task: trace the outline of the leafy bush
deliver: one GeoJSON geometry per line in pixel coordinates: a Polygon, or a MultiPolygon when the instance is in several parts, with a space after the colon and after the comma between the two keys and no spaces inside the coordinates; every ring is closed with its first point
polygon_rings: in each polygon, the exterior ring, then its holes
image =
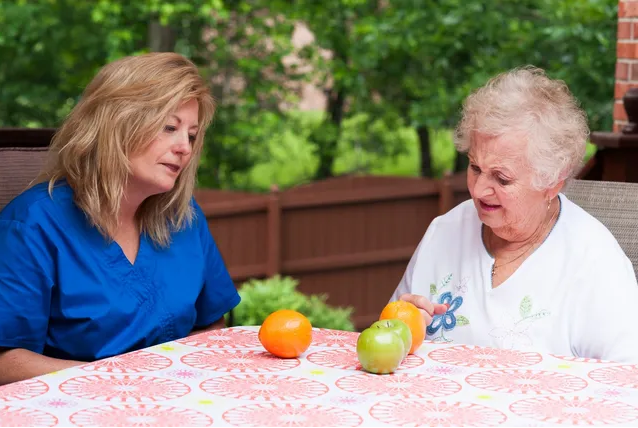
{"type": "Polygon", "coordinates": [[[327,295],[307,295],[297,290],[298,281],[290,277],[282,277],[278,275],[264,280],[256,279],[250,280],[240,286],[239,291],[242,301],[233,311],[233,325],[261,325],[265,318],[274,311],[281,309],[288,309],[295,310],[305,315],[314,327],[350,331],[354,331],[354,326],[350,318],[353,308],[344,308],[332,307],[326,303],[327,295]]]}

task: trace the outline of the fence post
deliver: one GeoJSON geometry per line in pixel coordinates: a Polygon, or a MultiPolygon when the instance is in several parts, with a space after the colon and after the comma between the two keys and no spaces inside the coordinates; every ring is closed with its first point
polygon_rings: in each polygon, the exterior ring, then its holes
{"type": "Polygon", "coordinates": [[[281,265],[281,208],[279,190],[277,186],[273,185],[269,196],[267,216],[267,258],[266,275],[270,277],[280,273],[281,265]]]}
{"type": "Polygon", "coordinates": [[[447,170],[442,177],[439,182],[440,185],[439,190],[439,214],[442,215],[446,213],[453,208],[454,200],[454,191],[452,187],[451,180],[451,173],[447,170]]]}

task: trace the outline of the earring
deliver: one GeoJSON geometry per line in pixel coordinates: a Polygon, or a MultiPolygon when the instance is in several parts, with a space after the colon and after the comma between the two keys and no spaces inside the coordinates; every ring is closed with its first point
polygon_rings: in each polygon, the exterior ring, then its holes
{"type": "Polygon", "coordinates": [[[552,202],[551,198],[548,198],[548,202],[547,209],[549,212],[551,205],[551,200],[552,202]]]}

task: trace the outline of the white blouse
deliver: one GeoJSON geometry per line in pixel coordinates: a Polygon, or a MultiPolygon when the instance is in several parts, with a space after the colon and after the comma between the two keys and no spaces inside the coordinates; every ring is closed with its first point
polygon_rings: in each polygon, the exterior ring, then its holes
{"type": "Polygon", "coordinates": [[[602,223],[560,193],[561,211],[556,224],[544,243],[529,256],[511,277],[496,288],[492,288],[491,271],[494,260],[484,246],[481,234],[481,223],[472,200],[465,201],[446,214],[435,219],[430,225],[410,261],[404,275],[390,300],[397,300],[404,292],[422,295],[437,303],[450,304],[447,314],[435,316],[426,337],[433,340],[503,348],[527,350],[579,357],[638,363],[638,286],[632,265],[613,236],[602,223]]]}

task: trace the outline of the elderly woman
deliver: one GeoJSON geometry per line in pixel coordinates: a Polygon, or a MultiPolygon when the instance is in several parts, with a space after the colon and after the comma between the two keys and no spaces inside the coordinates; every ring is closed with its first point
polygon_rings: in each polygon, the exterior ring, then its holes
{"type": "Polygon", "coordinates": [[[410,301],[421,309],[427,325],[427,337],[432,340],[510,349],[527,349],[577,357],[638,362],[638,336],[636,332],[634,311],[638,302],[638,287],[632,265],[611,233],[598,221],[560,193],[566,181],[576,173],[584,158],[588,129],[585,116],[563,82],[549,79],[541,70],[529,67],[515,70],[500,75],[467,98],[455,137],[458,150],[468,152],[469,162],[467,183],[471,198],[433,221],[418,246],[392,298],[410,301]]]}
{"type": "Polygon", "coordinates": [[[206,129],[213,115],[214,105],[209,90],[192,62],[175,53],[159,53],[123,58],[104,67],[85,90],[82,98],[58,131],[50,147],[51,161],[39,182],[14,199],[0,214],[0,384],[11,382],[187,336],[192,332],[223,327],[223,316],[241,301],[208,228],[205,216],[193,198],[195,178],[206,129]]]}

